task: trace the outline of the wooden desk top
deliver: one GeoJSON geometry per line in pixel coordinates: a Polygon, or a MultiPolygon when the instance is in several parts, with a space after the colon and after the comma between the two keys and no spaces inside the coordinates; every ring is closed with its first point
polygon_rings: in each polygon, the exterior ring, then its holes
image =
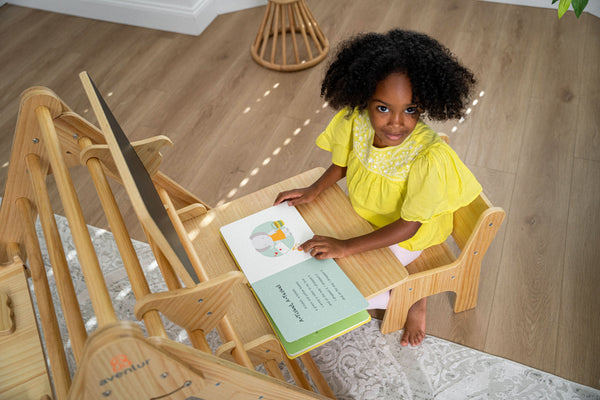
{"type": "MultiPolygon", "coordinates": [[[[271,206],[277,194],[282,191],[312,184],[323,172],[323,168],[316,168],[253,193],[211,210],[199,222],[196,228],[186,223],[186,227],[194,242],[199,253],[208,249],[219,252],[219,256],[230,261],[230,270],[238,270],[220,236],[219,227],[271,206]],[[195,229],[202,230],[195,235],[195,229]]],[[[314,202],[296,207],[316,234],[340,238],[348,238],[364,234],[373,230],[370,224],[355,213],[348,198],[339,186],[335,185],[321,194],[314,202]]],[[[365,297],[369,299],[392,288],[409,275],[407,271],[388,248],[371,251],[336,260],[340,266],[365,297]]],[[[210,271],[210,266],[206,265],[210,277],[223,272],[223,265],[219,266],[218,270],[210,271]]]]}

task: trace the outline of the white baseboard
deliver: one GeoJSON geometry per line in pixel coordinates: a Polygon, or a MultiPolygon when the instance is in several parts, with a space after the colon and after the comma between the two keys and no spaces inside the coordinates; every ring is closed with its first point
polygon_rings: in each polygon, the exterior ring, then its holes
{"type": "Polygon", "coordinates": [[[268,0],[111,0],[8,0],[9,3],[20,6],[118,23],[193,35],[198,35],[220,14],[266,4],[268,0]]]}
{"type": "MultiPolygon", "coordinates": [[[[544,8],[549,8],[558,9],[558,2],[552,5],[552,0],[479,0],[484,1],[500,3],[529,6],[544,8]]],[[[589,13],[597,17],[600,17],[600,1],[596,0],[591,0],[587,5],[584,12],[589,13]]],[[[572,7],[570,7],[571,13],[572,11],[572,7]]]]}

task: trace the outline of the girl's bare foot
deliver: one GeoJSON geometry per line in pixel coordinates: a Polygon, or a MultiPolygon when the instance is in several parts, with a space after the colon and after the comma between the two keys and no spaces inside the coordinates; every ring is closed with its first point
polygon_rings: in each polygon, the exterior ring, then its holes
{"type": "Polygon", "coordinates": [[[408,312],[403,334],[400,342],[402,346],[406,346],[410,343],[413,347],[421,344],[425,336],[426,316],[426,306],[427,298],[423,298],[412,305],[408,312]]]}

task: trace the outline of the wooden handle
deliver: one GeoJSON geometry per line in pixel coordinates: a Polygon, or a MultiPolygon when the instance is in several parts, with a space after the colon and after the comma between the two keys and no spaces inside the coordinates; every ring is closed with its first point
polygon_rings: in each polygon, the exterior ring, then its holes
{"type": "Polygon", "coordinates": [[[12,310],[11,305],[10,297],[4,292],[0,292],[0,336],[10,335],[15,331],[14,314],[12,310]]]}

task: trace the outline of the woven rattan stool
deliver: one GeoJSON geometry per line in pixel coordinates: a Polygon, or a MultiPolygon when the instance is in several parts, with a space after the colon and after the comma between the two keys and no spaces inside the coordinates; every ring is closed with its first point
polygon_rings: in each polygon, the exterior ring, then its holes
{"type": "Polygon", "coordinates": [[[280,71],[296,71],[312,67],[324,59],[329,49],[329,43],[306,4],[305,0],[269,0],[265,14],[256,38],[251,48],[252,57],[259,64],[268,68],[280,71]]]}

